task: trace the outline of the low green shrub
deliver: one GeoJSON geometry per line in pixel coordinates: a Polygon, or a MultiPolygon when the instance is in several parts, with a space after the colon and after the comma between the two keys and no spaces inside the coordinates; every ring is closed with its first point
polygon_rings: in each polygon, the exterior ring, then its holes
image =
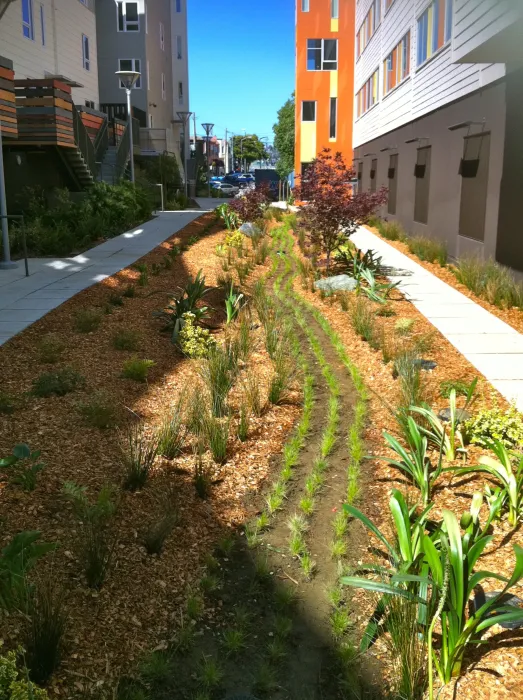
{"type": "MultiPolygon", "coordinates": [[[[23,649],[19,648],[15,651],[10,651],[5,654],[0,654],[0,698],[3,700],[48,700],[49,696],[45,690],[36,686],[35,684],[27,679],[27,671],[23,669],[19,670],[17,661],[19,656],[23,656],[23,649]]],[[[0,649],[3,644],[0,640],[0,649]]]]}
{"type": "Polygon", "coordinates": [[[466,422],[463,427],[465,437],[468,442],[489,448],[497,441],[507,448],[519,448],[523,442],[523,418],[514,405],[505,411],[497,408],[483,410],[466,422]]]}
{"type": "Polygon", "coordinates": [[[133,358],[124,362],[122,373],[122,377],[125,378],[144,383],[147,381],[149,371],[156,363],[152,360],[133,358]]]}
{"type": "Polygon", "coordinates": [[[192,359],[199,359],[206,358],[211,350],[216,346],[216,342],[211,335],[209,330],[197,325],[195,314],[188,312],[182,315],[183,324],[178,336],[178,344],[183,354],[192,359]]]}
{"type": "Polygon", "coordinates": [[[55,372],[45,373],[39,376],[33,383],[32,393],[36,396],[46,398],[54,395],[59,396],[63,396],[85,386],[85,380],[83,376],[71,368],[66,367],[55,372]]]}
{"type": "Polygon", "coordinates": [[[17,398],[13,395],[0,389],[0,414],[4,414],[8,415],[12,414],[16,410],[17,404],[17,398]]]}
{"type": "Polygon", "coordinates": [[[448,258],[448,250],[445,242],[436,240],[425,236],[406,237],[405,241],[410,252],[415,255],[421,260],[433,263],[437,262],[443,267],[447,264],[448,258]]]}
{"type": "Polygon", "coordinates": [[[117,423],[117,409],[112,400],[104,391],[98,391],[86,402],[79,405],[78,409],[81,414],[89,425],[96,428],[103,429],[108,429],[114,427],[117,423]]]}
{"type": "Polygon", "coordinates": [[[404,241],[406,238],[406,234],[403,228],[400,223],[394,220],[387,221],[383,220],[378,227],[378,230],[381,235],[388,240],[393,241],[404,241]]]}
{"type": "Polygon", "coordinates": [[[5,469],[9,472],[15,472],[11,479],[12,483],[20,485],[25,491],[32,491],[36,488],[37,474],[44,469],[44,464],[39,461],[41,451],[31,451],[27,444],[17,444],[13,450],[11,455],[0,460],[0,469],[5,469]]]}
{"type": "Polygon", "coordinates": [[[39,342],[38,346],[40,362],[44,364],[56,364],[61,358],[66,347],[64,342],[56,335],[52,334],[48,334],[39,342]]]}
{"type": "Polygon", "coordinates": [[[476,295],[501,308],[509,308],[514,307],[523,308],[523,283],[516,281],[509,270],[491,259],[483,260],[477,257],[460,258],[453,270],[458,281],[462,283],[476,295]]]}
{"type": "Polygon", "coordinates": [[[124,291],[123,292],[122,296],[127,298],[131,298],[135,297],[136,291],[134,285],[128,285],[124,291]]]}
{"type": "Polygon", "coordinates": [[[449,398],[453,389],[455,391],[457,396],[467,396],[471,387],[471,383],[466,382],[462,380],[445,380],[440,383],[440,396],[443,398],[449,398]]]}
{"type": "Polygon", "coordinates": [[[125,351],[136,351],[139,349],[140,341],[140,334],[136,331],[132,329],[119,329],[114,335],[112,339],[113,347],[118,350],[125,351]]]}
{"type": "Polygon", "coordinates": [[[74,321],[74,330],[79,333],[89,333],[95,331],[100,325],[102,318],[102,312],[97,309],[83,309],[76,313],[74,321]]]}

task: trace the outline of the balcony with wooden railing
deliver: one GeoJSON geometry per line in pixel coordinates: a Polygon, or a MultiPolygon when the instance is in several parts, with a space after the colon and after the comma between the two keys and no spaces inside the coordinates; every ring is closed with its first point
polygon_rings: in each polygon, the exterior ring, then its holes
{"type": "Polygon", "coordinates": [[[11,61],[0,56],[0,126],[3,138],[17,138],[18,134],[15,90],[13,64],[11,61]]]}

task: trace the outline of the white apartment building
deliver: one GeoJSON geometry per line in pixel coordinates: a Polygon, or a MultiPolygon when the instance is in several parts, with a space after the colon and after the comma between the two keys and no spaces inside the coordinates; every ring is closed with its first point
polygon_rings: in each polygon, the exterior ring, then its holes
{"type": "Polygon", "coordinates": [[[99,103],[96,24],[94,0],[13,0],[7,7],[0,21],[0,54],[13,61],[16,79],[39,79],[61,76],[62,80],[73,86],[72,96],[77,105],[94,105],[99,103]]]}
{"type": "Polygon", "coordinates": [[[520,123],[523,112],[523,0],[358,0],[356,10],[355,107],[354,135],[355,165],[362,188],[373,190],[384,185],[390,190],[383,214],[400,219],[409,232],[445,238],[451,255],[476,254],[495,257],[501,262],[523,271],[523,246],[519,240],[519,226],[523,213],[523,140],[520,123]]]}

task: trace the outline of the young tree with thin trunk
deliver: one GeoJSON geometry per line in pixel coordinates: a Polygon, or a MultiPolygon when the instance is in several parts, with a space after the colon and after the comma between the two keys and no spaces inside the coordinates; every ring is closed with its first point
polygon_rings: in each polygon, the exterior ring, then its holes
{"type": "Polygon", "coordinates": [[[332,154],[331,149],[324,149],[310,165],[302,176],[295,192],[296,199],[305,202],[301,215],[302,222],[309,233],[312,244],[319,246],[326,256],[327,269],[329,269],[332,253],[352,235],[359,226],[367,222],[369,218],[387,199],[387,189],[383,188],[374,193],[368,192],[354,193],[352,181],[356,176],[355,171],[346,165],[341,153],[332,154]]]}

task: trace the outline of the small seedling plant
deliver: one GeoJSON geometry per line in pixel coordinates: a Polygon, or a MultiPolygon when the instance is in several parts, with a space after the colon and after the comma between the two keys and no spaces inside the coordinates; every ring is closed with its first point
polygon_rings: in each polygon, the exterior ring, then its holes
{"type": "Polygon", "coordinates": [[[32,451],[27,444],[19,444],[14,447],[11,455],[0,460],[0,469],[5,469],[9,472],[15,472],[11,478],[11,482],[20,486],[27,491],[33,491],[36,487],[38,473],[44,469],[45,465],[39,461],[41,451],[32,451]]]}

